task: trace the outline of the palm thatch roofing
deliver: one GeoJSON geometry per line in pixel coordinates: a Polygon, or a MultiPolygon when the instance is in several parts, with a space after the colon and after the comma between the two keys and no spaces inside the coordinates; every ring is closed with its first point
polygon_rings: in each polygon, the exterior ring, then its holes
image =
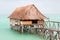
{"type": "Polygon", "coordinates": [[[39,19],[44,19],[48,17],[46,17],[36,8],[34,4],[30,4],[32,5],[29,5],[21,7],[16,8],[14,12],[9,16],[9,18],[20,19],[24,19],[22,20],[27,19],[34,19],[32,20],[39,19]]]}

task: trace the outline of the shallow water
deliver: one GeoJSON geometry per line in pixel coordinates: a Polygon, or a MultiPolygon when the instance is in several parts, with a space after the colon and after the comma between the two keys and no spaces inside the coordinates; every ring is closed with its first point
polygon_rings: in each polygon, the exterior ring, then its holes
{"type": "Polygon", "coordinates": [[[44,39],[40,36],[33,34],[35,35],[26,33],[22,34],[20,33],[10,29],[9,23],[9,19],[7,18],[0,18],[0,40],[46,40],[44,39]]]}

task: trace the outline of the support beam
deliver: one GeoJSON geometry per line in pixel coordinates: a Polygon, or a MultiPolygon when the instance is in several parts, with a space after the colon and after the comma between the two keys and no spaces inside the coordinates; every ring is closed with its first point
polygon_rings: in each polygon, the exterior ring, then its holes
{"type": "Polygon", "coordinates": [[[58,22],[58,29],[59,31],[59,27],[60,27],[58,22]]]}
{"type": "Polygon", "coordinates": [[[24,30],[24,26],[22,25],[21,25],[21,30],[22,34],[24,31],[23,28],[24,30]]]}

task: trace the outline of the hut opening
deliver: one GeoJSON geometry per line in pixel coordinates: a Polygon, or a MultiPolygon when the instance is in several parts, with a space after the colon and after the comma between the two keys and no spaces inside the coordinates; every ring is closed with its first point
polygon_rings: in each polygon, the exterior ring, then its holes
{"type": "Polygon", "coordinates": [[[32,20],[32,24],[37,24],[37,21],[39,20],[32,20]]]}
{"type": "Polygon", "coordinates": [[[22,21],[26,21],[24,22],[29,21],[30,22],[31,21],[33,25],[34,24],[37,24],[38,22],[38,20],[21,20],[22,21]]]}

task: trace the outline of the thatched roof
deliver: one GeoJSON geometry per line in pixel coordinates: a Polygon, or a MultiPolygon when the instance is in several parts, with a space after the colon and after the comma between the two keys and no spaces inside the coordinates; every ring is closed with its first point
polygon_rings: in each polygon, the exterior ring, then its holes
{"type": "Polygon", "coordinates": [[[32,5],[28,5],[23,7],[16,8],[14,12],[9,16],[9,18],[22,19],[45,19],[46,17],[39,11],[38,10],[33,3],[32,5]]]}

